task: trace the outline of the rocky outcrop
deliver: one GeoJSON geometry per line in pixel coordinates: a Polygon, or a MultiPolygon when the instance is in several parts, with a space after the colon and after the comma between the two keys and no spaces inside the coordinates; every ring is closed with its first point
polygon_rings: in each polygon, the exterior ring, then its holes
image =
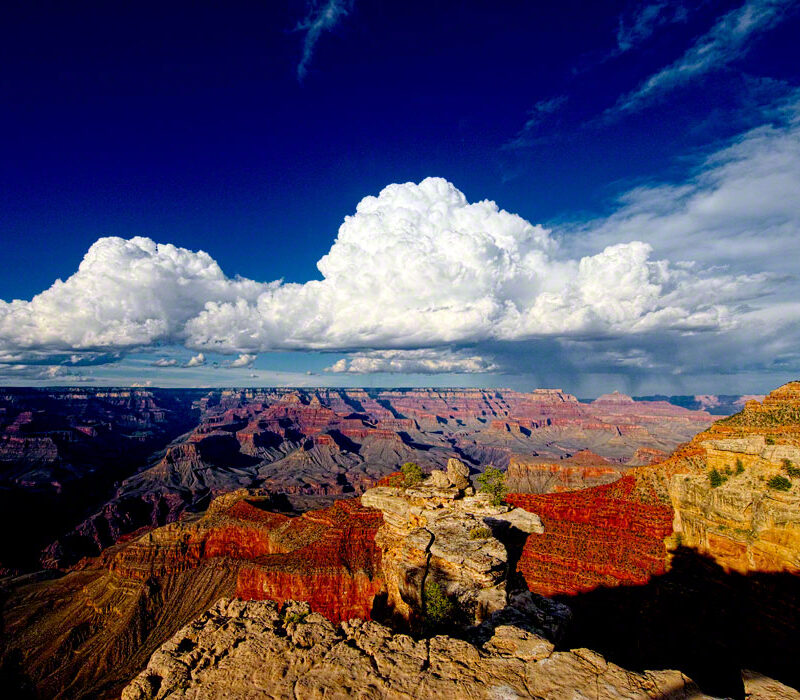
{"type": "MultiPolygon", "coordinates": [[[[568,494],[533,495],[510,494],[508,502],[535,512],[544,522],[545,534],[528,540],[518,567],[532,590],[547,595],[568,594],[622,584],[642,584],[667,570],[671,550],[680,545],[710,557],[725,569],[743,572],[799,572],[800,564],[800,381],[786,385],[768,395],[762,404],[751,400],[740,414],[719,421],[662,462],[633,469],[615,483],[568,494]]],[[[610,403],[631,405],[617,396],[610,403]]]]}
{"type": "Polygon", "coordinates": [[[381,698],[387,700],[461,698],[546,698],[554,700],[579,697],[608,698],[705,698],[687,677],[676,671],[648,671],[635,674],[611,663],[587,648],[555,653],[550,641],[514,626],[498,626],[481,646],[447,636],[416,640],[374,622],[353,619],[336,626],[302,603],[288,602],[282,607],[270,602],[260,603],[222,600],[197,620],[179,631],[153,655],[146,669],[123,691],[122,700],[160,700],[170,698],[258,697],[263,698],[381,698]]]}
{"type": "MultiPolygon", "coordinates": [[[[312,610],[337,623],[351,618],[391,618],[408,627],[423,618],[426,580],[439,583],[445,595],[472,613],[458,624],[497,619],[494,615],[530,617],[531,599],[520,601],[511,613],[506,589],[508,554],[505,535],[542,531],[538,517],[519,509],[489,504],[485,497],[452,485],[444,472],[437,472],[447,483],[437,488],[435,476],[413,488],[375,488],[366,492],[363,505],[358,498],[339,501],[329,508],[292,517],[274,511],[270,495],[241,490],[217,497],[204,515],[160,527],[107,549],[100,558],[83,560],[74,572],[54,581],[23,582],[13,588],[4,604],[2,624],[10,642],[3,652],[6,658],[19,655],[29,678],[44,696],[80,697],[86,693],[99,698],[112,692],[169,634],[210,605],[209,595],[226,595],[251,600],[306,600],[312,610]]],[[[556,607],[555,614],[537,614],[542,634],[559,635],[565,613],[556,607]]],[[[459,481],[467,467],[451,463],[451,471],[459,481]]]]}
{"type": "Polygon", "coordinates": [[[287,521],[271,531],[269,537],[285,551],[272,556],[258,557],[240,568],[237,580],[237,596],[247,599],[268,599],[280,602],[293,598],[307,600],[314,610],[335,621],[357,616],[369,619],[372,615],[376,597],[385,589],[381,565],[380,550],[376,543],[376,532],[383,522],[380,513],[362,507],[356,498],[338,502],[325,511],[313,511],[287,521]]]}
{"type": "Polygon", "coordinates": [[[785,385],[768,395],[763,402],[749,401],[742,412],[719,422],[692,441],[690,448],[670,460],[673,464],[668,494],[674,509],[676,538],[681,544],[713,557],[723,568],[740,572],[800,572],[800,381],[785,385]]]}
{"type": "Polygon", "coordinates": [[[362,507],[357,499],[339,502],[330,508],[293,517],[270,511],[270,497],[239,490],[216,499],[202,518],[173,523],[107,549],[100,558],[84,560],[76,570],[55,580],[29,582],[22,579],[5,594],[1,627],[8,636],[0,652],[6,660],[18,654],[26,674],[43,697],[113,697],[121,681],[127,681],[159,644],[178,628],[205,610],[221,595],[279,601],[302,597],[317,611],[336,621],[355,617],[370,618],[374,599],[384,588],[374,536],[383,519],[379,512],[362,507]]]}
{"type": "Polygon", "coordinates": [[[615,483],[571,493],[537,496],[512,493],[507,501],[535,512],[542,520],[546,532],[528,538],[517,568],[533,591],[546,595],[567,596],[575,621],[569,643],[595,648],[623,663],[641,664],[655,658],[657,664],[676,665],[715,693],[741,697],[741,668],[755,668],[792,685],[800,684],[800,675],[781,650],[800,645],[796,621],[800,603],[796,576],[800,562],[798,472],[795,461],[800,455],[800,383],[791,383],[770,394],[763,403],[749,402],[741,413],[718,422],[660,463],[634,468],[615,483]]]}
{"type": "Polygon", "coordinates": [[[636,449],[632,457],[627,463],[630,466],[640,466],[657,463],[665,460],[669,455],[666,451],[653,448],[641,447],[636,449]]]}
{"type": "Polygon", "coordinates": [[[492,613],[503,608],[507,604],[508,555],[509,539],[543,531],[538,516],[522,509],[492,504],[492,497],[487,494],[475,494],[466,475],[468,468],[456,459],[450,459],[447,472],[435,471],[423,483],[411,487],[381,486],[366,491],[361,498],[362,504],[382,512],[384,523],[376,533],[375,542],[381,552],[381,567],[387,593],[386,605],[390,615],[416,629],[421,629],[426,605],[426,585],[436,583],[468,620],[479,622],[492,613]]]}

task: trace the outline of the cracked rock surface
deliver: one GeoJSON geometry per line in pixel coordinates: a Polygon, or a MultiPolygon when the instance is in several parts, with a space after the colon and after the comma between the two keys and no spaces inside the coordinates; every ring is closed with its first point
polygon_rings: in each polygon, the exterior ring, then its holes
{"type": "Polygon", "coordinates": [[[585,649],[555,653],[549,641],[514,626],[500,625],[481,647],[447,636],[416,640],[377,623],[351,620],[336,626],[301,602],[289,601],[281,607],[270,601],[245,601],[222,599],[213,608],[177,633],[152,656],[146,669],[121,694],[124,700],[159,700],[169,698],[267,698],[328,699],[349,698],[399,700],[449,698],[507,700],[518,698],[574,698],[619,699],[704,697],[690,680],[678,671],[630,672],[585,649]]]}

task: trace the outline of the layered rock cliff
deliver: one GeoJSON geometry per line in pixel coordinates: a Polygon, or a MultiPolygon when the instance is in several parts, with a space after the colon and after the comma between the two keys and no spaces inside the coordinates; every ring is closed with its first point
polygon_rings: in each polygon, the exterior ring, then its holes
{"type": "Polygon", "coordinates": [[[621,477],[629,467],[611,461],[588,450],[582,450],[574,455],[558,460],[519,455],[511,455],[506,473],[506,485],[510,492],[540,494],[573,491],[613,482],[621,477]]]}
{"type": "Polygon", "coordinates": [[[692,470],[673,467],[674,473],[669,483],[669,496],[675,511],[675,533],[681,544],[713,557],[723,568],[742,572],[800,572],[800,381],[785,385],[768,395],[763,402],[749,401],[742,412],[719,422],[693,440],[690,448],[677,458],[682,464],[691,464],[692,470]]]}
{"type": "Polygon", "coordinates": [[[669,564],[669,551],[681,545],[713,558],[721,567],[742,572],[797,572],[800,568],[800,383],[794,382],[775,390],[761,403],[750,401],[742,412],[714,424],[662,462],[633,469],[615,483],[566,494],[535,495],[511,494],[507,501],[541,516],[546,531],[543,536],[528,538],[519,567],[532,590],[547,595],[576,592],[621,583],[640,584],[665,571],[669,564]]]}
{"type": "Polygon", "coordinates": [[[300,597],[311,602],[316,610],[335,620],[370,616],[373,599],[383,587],[374,535],[381,523],[381,513],[363,508],[356,499],[334,504],[331,508],[292,518],[269,511],[270,498],[240,491],[220,497],[201,519],[170,524],[109,548],[100,558],[84,560],[76,570],[56,580],[20,580],[4,594],[2,656],[6,665],[13,658],[43,697],[113,697],[153,651],[178,628],[197,616],[222,595],[281,601],[300,597]]]}
{"type": "Polygon", "coordinates": [[[800,456],[800,383],[794,382],[775,390],[761,403],[750,401],[741,413],[718,422],[660,463],[636,468],[614,483],[572,493],[544,495],[510,494],[508,502],[536,513],[544,525],[544,534],[528,537],[518,567],[531,590],[544,595],[566,596],[577,615],[572,643],[588,644],[625,663],[640,663],[649,658],[686,669],[698,682],[709,683],[722,694],[738,695],[739,671],[747,662],[794,685],[800,682],[800,675],[781,650],[799,647],[800,588],[797,577],[800,551],[800,472],[795,465],[800,456]],[[653,628],[671,632],[654,636],[653,628]]]}

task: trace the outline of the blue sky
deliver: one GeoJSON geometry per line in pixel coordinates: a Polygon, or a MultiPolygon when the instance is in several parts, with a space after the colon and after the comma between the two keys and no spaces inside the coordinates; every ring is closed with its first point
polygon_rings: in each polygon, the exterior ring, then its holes
{"type": "Polygon", "coordinates": [[[760,392],[798,375],[800,187],[800,15],[797,2],[434,3],[323,0],[315,3],[5,3],[0,11],[0,126],[0,234],[4,261],[0,290],[0,382],[186,385],[403,385],[562,386],[585,396],[616,388],[637,392],[760,392]]]}

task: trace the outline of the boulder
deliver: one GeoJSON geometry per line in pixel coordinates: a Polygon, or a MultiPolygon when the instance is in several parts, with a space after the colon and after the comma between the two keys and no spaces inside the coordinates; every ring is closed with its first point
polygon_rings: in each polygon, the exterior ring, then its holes
{"type": "Polygon", "coordinates": [[[441,489],[449,487],[450,481],[446,473],[441,470],[433,470],[425,484],[441,489]]]}
{"type": "Polygon", "coordinates": [[[470,486],[469,475],[469,469],[464,463],[459,460],[454,458],[449,458],[447,465],[447,477],[452,485],[461,490],[465,489],[470,486]]]}

